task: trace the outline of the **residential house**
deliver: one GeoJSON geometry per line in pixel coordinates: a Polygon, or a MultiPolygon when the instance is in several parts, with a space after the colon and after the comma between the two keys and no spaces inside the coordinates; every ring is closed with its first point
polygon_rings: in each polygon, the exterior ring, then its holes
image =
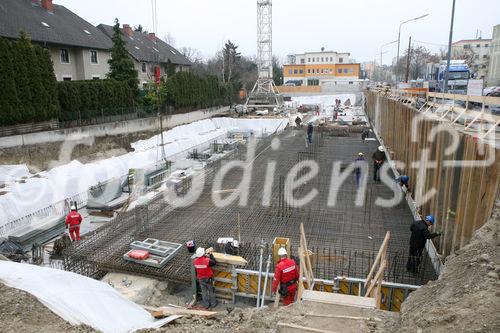
{"type": "MultiPolygon", "coordinates": [[[[175,66],[175,71],[189,71],[191,63],[183,54],[159,38],[156,37],[154,33],[147,33],[135,31],[127,24],[123,24],[122,29],[122,38],[126,43],[126,48],[131,57],[138,72],[139,80],[139,84],[142,86],[147,83],[154,82],[154,73],[155,67],[159,66],[161,76],[165,77],[167,73],[168,60],[175,66]]],[[[110,38],[113,36],[113,27],[108,25],[100,24],[97,27],[110,38]]]]}
{"type": "Polygon", "coordinates": [[[361,71],[360,64],[355,62],[349,58],[350,54],[346,52],[324,51],[319,52],[308,52],[301,54],[295,54],[287,56],[287,63],[283,67],[284,83],[301,81],[303,85],[318,85],[326,83],[345,81],[353,82],[359,79],[361,71]]]}
{"type": "Polygon", "coordinates": [[[27,32],[33,42],[47,48],[50,52],[57,80],[81,80],[104,79],[109,69],[108,60],[110,56],[109,50],[112,45],[111,40],[101,31],[63,6],[54,4],[51,0],[0,0],[0,36],[11,39],[18,39],[21,31],[27,32]]]}

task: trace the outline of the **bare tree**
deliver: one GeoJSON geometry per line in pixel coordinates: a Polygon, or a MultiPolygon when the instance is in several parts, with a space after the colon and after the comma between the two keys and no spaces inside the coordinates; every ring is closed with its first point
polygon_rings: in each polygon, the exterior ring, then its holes
{"type": "Polygon", "coordinates": [[[203,57],[200,51],[197,49],[189,47],[183,47],[179,48],[179,50],[185,57],[193,63],[203,62],[203,57]]]}
{"type": "Polygon", "coordinates": [[[164,41],[168,44],[173,47],[175,47],[176,41],[176,40],[170,32],[166,34],[163,39],[164,39],[164,41]]]}

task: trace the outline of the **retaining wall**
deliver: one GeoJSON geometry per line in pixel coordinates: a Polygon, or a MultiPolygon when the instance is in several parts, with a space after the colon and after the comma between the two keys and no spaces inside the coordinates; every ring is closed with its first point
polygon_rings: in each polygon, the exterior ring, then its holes
{"type": "MultiPolygon", "coordinates": [[[[150,118],[146,118],[95,125],[72,128],[10,136],[0,138],[0,148],[5,148],[48,143],[57,142],[91,136],[96,137],[108,136],[124,134],[145,131],[153,131],[158,130],[160,125],[158,116],[150,118]]],[[[228,111],[230,107],[223,107],[221,108],[205,109],[182,114],[176,114],[162,117],[162,124],[163,128],[169,128],[188,123],[212,117],[213,116],[228,111]]]]}
{"type": "Polygon", "coordinates": [[[397,167],[400,173],[410,176],[410,191],[418,210],[422,216],[433,214],[437,220],[435,230],[443,232],[443,236],[433,239],[434,244],[439,254],[446,256],[469,243],[471,237],[491,216],[495,200],[498,196],[500,177],[500,150],[476,138],[471,134],[458,131],[447,123],[427,118],[421,114],[414,108],[371,91],[366,93],[366,112],[392,159],[403,162],[404,166],[397,167]],[[454,138],[458,138],[455,150],[451,148],[454,138]],[[429,193],[433,194],[426,200],[425,196],[429,193]]]}

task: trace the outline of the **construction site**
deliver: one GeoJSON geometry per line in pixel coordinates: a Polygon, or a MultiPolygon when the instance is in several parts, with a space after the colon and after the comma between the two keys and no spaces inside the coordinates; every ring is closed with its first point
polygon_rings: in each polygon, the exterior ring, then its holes
{"type": "Polygon", "coordinates": [[[327,92],[324,87],[276,86],[273,80],[272,27],[272,3],[268,0],[257,0],[257,81],[241,106],[198,110],[188,113],[61,130],[0,137],[0,332],[143,332],[371,332],[500,332],[500,241],[500,165],[499,116],[486,111],[491,105],[500,105],[500,97],[463,95],[365,85],[327,92]],[[198,260],[205,257],[212,274],[208,280],[217,301],[206,306],[206,291],[198,260]],[[298,278],[283,281],[281,263],[291,259],[298,278]],[[417,226],[425,228],[421,252],[412,250],[417,226]],[[77,234],[72,233],[71,214],[79,216],[77,234]],[[285,303],[293,288],[292,304],[285,303]],[[283,284],[288,292],[280,296],[283,284]]]}

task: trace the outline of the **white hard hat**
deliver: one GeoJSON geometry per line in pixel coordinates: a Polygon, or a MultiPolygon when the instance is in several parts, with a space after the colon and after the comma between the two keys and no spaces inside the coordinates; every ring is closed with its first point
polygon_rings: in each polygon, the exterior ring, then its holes
{"type": "Polygon", "coordinates": [[[384,147],[383,146],[379,146],[378,149],[379,151],[383,152],[384,151],[384,147]]]}
{"type": "Polygon", "coordinates": [[[201,257],[205,255],[205,249],[202,247],[198,247],[196,250],[196,255],[197,257],[201,257]]]}
{"type": "Polygon", "coordinates": [[[233,247],[239,247],[239,241],[238,240],[234,240],[232,243],[233,247]]]}
{"type": "Polygon", "coordinates": [[[70,208],[70,210],[76,210],[76,206],[75,205],[71,205],[70,208]]]}
{"type": "Polygon", "coordinates": [[[281,256],[285,256],[287,255],[287,251],[284,247],[280,247],[278,250],[278,255],[281,256]]]}

